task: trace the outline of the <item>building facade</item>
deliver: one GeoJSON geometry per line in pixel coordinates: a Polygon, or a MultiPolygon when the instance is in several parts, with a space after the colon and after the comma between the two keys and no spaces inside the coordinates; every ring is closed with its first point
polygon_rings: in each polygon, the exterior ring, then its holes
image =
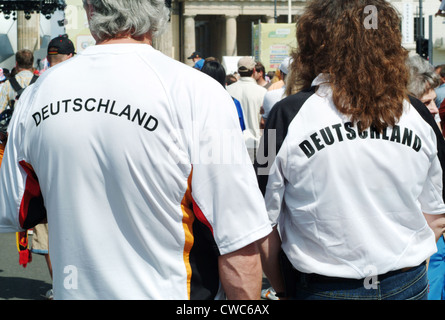
{"type": "Polygon", "coordinates": [[[239,56],[252,55],[252,24],[263,23],[286,23],[295,21],[295,17],[303,8],[306,1],[300,0],[289,1],[285,0],[254,0],[241,1],[219,0],[202,1],[198,0],[172,1],[172,13],[170,26],[165,37],[171,38],[172,46],[168,46],[172,51],[166,53],[178,60],[188,63],[187,58],[194,51],[200,51],[204,57],[212,56],[220,59],[224,56],[239,56]]]}
{"type": "MultiPolygon", "coordinates": [[[[154,40],[154,47],[175,59],[191,65],[193,61],[186,59],[194,51],[200,51],[205,58],[211,56],[221,59],[225,56],[253,56],[253,24],[264,23],[294,23],[296,16],[300,14],[306,4],[306,0],[172,0],[171,5],[172,12],[170,21],[166,32],[158,39],[154,40]]],[[[60,17],[59,13],[55,14],[50,20],[36,14],[31,20],[21,19],[6,19],[4,14],[0,14],[0,67],[11,68],[14,62],[13,54],[19,49],[25,47],[40,52],[39,57],[44,54],[46,46],[51,38],[63,33],[68,33],[76,46],[77,52],[81,52],[85,47],[94,44],[94,40],[89,36],[86,21],[86,17],[82,4],[82,0],[66,0],[67,8],[61,13],[64,17],[60,17]]],[[[403,44],[408,50],[416,51],[416,39],[422,31],[425,38],[431,39],[432,49],[431,62],[436,65],[445,63],[445,17],[433,17],[438,9],[440,2],[436,0],[401,0],[391,1],[398,10],[402,19],[403,44]],[[421,26],[419,16],[421,11],[423,17],[421,26]]]]}
{"type": "MultiPolygon", "coordinates": [[[[253,55],[252,38],[252,24],[263,23],[294,23],[296,16],[302,13],[307,0],[205,0],[172,0],[172,16],[169,28],[162,38],[155,43],[163,52],[178,60],[191,64],[186,58],[194,51],[200,51],[205,57],[212,56],[220,59],[224,56],[236,56],[253,55]]],[[[445,64],[445,17],[434,16],[438,9],[440,2],[436,0],[402,0],[400,1],[389,1],[396,7],[400,14],[403,37],[403,44],[408,50],[416,51],[416,39],[422,31],[425,38],[432,40],[432,56],[430,60],[434,64],[445,64]],[[419,16],[422,11],[423,25],[419,26],[419,16]]]]}

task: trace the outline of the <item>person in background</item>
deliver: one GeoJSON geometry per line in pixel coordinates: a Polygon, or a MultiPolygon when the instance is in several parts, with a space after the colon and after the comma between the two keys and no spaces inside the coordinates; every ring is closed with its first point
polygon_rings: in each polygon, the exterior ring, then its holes
{"type": "Polygon", "coordinates": [[[236,78],[233,74],[229,74],[226,76],[225,83],[226,87],[238,81],[237,76],[236,78]]]}
{"type": "Polygon", "coordinates": [[[7,107],[16,100],[18,92],[13,86],[11,82],[13,77],[22,89],[27,87],[31,83],[37,79],[33,73],[34,69],[33,67],[34,59],[33,52],[27,49],[22,49],[24,50],[19,50],[16,54],[16,63],[15,70],[13,74],[3,85],[0,91],[0,113],[4,111],[7,107]]]}
{"type": "Polygon", "coordinates": [[[425,105],[434,117],[440,130],[443,132],[438,107],[435,102],[437,95],[435,90],[440,84],[440,76],[434,71],[434,67],[426,60],[419,56],[418,54],[414,54],[407,59],[407,63],[410,75],[408,86],[409,93],[424,103],[425,105]]]}
{"type": "Polygon", "coordinates": [[[443,169],[445,165],[445,142],[431,114],[421,101],[408,95],[409,72],[406,63],[408,53],[401,45],[400,19],[397,10],[386,0],[316,0],[309,2],[297,22],[297,48],[291,55],[293,59],[286,84],[286,97],[275,105],[269,116],[258,153],[268,156],[255,164],[260,187],[264,194],[270,220],[275,230],[260,243],[264,270],[278,297],[314,300],[333,299],[427,299],[428,291],[426,260],[437,251],[436,242],[445,230],[445,204],[443,200],[443,169]],[[378,13],[378,28],[371,28],[362,21],[368,21],[370,2],[378,13]],[[270,143],[268,136],[272,134],[277,138],[270,143]]]}
{"type": "Polygon", "coordinates": [[[238,72],[241,76],[239,80],[227,87],[227,90],[231,96],[239,101],[243,110],[244,119],[246,128],[243,132],[245,140],[252,162],[254,161],[258,147],[261,135],[260,124],[260,120],[261,116],[260,112],[264,97],[267,91],[265,88],[257,84],[255,78],[255,61],[250,57],[246,56],[239,59],[238,64],[238,72]]]}
{"type": "Polygon", "coordinates": [[[270,70],[272,71],[267,72],[267,77],[272,85],[273,82],[275,77],[275,75],[276,71],[274,70],[270,70]]]}
{"type": "Polygon", "coordinates": [[[439,87],[435,88],[435,91],[437,96],[435,102],[437,107],[440,107],[443,102],[445,99],[445,64],[441,65],[440,65],[435,68],[435,72],[439,75],[440,79],[440,83],[439,87]]]}
{"type": "Polygon", "coordinates": [[[257,61],[255,65],[255,73],[254,77],[258,85],[259,85],[267,89],[269,88],[271,84],[269,80],[268,82],[266,79],[266,73],[264,65],[261,62],[257,61]]]}
{"type": "Polygon", "coordinates": [[[69,39],[68,35],[61,35],[51,40],[48,46],[47,55],[47,59],[50,67],[52,67],[71,58],[75,55],[75,50],[73,42],[69,39]]]}
{"type": "Polygon", "coordinates": [[[143,299],[181,300],[194,299],[260,299],[262,272],[257,241],[271,232],[266,211],[242,136],[232,98],[221,85],[206,75],[155,50],[150,44],[167,26],[170,12],[164,0],[133,1],[119,0],[83,0],[89,26],[96,43],[78,55],[45,72],[33,86],[26,89],[19,101],[10,128],[10,135],[0,173],[0,232],[13,232],[29,228],[47,218],[49,229],[49,248],[53,272],[54,299],[84,300],[143,299]],[[223,155],[234,153],[241,156],[239,161],[224,162],[213,149],[216,142],[223,142],[223,155]],[[115,79],[117,65],[121,77],[132,80],[127,85],[115,79]],[[232,138],[224,140],[229,132],[232,138]]]}
{"type": "Polygon", "coordinates": [[[197,51],[195,51],[187,58],[192,60],[194,64],[193,68],[200,70],[202,70],[201,69],[205,62],[205,59],[203,59],[201,53],[197,51]]]}
{"type": "MultiPolygon", "coordinates": [[[[217,61],[206,61],[201,71],[214,79],[218,82],[226,89],[226,72],[223,66],[217,61]]],[[[245,129],[245,125],[242,108],[240,102],[236,99],[232,97],[237,110],[238,116],[240,122],[241,130],[244,131],[245,129]]]]}
{"type": "Polygon", "coordinates": [[[204,64],[207,62],[214,61],[219,62],[219,60],[215,57],[211,56],[204,59],[204,64]]]}
{"type": "Polygon", "coordinates": [[[6,143],[7,142],[8,134],[7,130],[13,113],[15,104],[23,90],[29,85],[36,81],[38,77],[33,74],[33,67],[34,59],[33,52],[26,49],[18,51],[15,56],[16,60],[16,66],[6,79],[4,79],[0,89],[0,161],[2,160],[6,143]]]}
{"type": "Polygon", "coordinates": [[[276,103],[285,97],[285,91],[286,87],[285,85],[286,77],[289,71],[290,61],[289,57],[283,60],[279,67],[280,73],[282,77],[284,84],[281,88],[269,91],[265,94],[261,113],[262,117],[260,126],[264,129],[265,123],[271,110],[276,103]]]}
{"type": "Polygon", "coordinates": [[[445,2],[443,0],[439,0],[441,3],[438,10],[435,15],[436,18],[438,16],[445,17],[445,2]]]}
{"type": "MultiPolygon", "coordinates": [[[[3,142],[6,138],[5,134],[0,132],[0,166],[1,164],[4,152],[4,148],[5,146],[3,142]]],[[[0,92],[4,83],[7,79],[6,74],[5,76],[4,69],[2,68],[0,68],[0,92]]]]}
{"type": "MultiPolygon", "coordinates": [[[[437,95],[438,89],[441,83],[440,70],[439,72],[426,60],[417,55],[410,56],[407,62],[410,72],[410,80],[408,87],[411,94],[423,102],[434,117],[440,129],[444,132],[443,127],[445,123],[445,119],[441,119],[437,95]]],[[[429,292],[428,297],[429,300],[445,300],[445,265],[444,261],[445,253],[445,246],[444,237],[442,234],[437,243],[437,252],[430,257],[428,267],[429,292]]]]}
{"type": "MultiPolygon", "coordinates": [[[[72,42],[67,35],[63,35],[54,38],[50,42],[47,49],[47,59],[50,68],[55,66],[71,58],[75,55],[75,49],[72,42]]],[[[39,223],[33,229],[33,233],[31,249],[31,253],[43,255],[46,261],[51,278],[53,278],[52,266],[49,254],[48,243],[48,223],[39,223]]],[[[54,294],[51,288],[45,295],[46,299],[53,299],[54,294]]]]}
{"type": "Polygon", "coordinates": [[[268,91],[270,91],[282,88],[285,85],[284,80],[284,76],[280,70],[280,68],[277,68],[276,72],[275,70],[275,74],[271,82],[271,86],[269,86],[268,91]]]}
{"type": "Polygon", "coordinates": [[[7,78],[5,70],[6,69],[0,68],[0,91],[1,89],[1,88],[6,80],[7,80],[7,78]]]}

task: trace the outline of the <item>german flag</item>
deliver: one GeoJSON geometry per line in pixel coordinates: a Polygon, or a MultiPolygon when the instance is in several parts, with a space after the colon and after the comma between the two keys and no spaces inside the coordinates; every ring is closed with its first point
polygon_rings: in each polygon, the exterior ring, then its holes
{"type": "Polygon", "coordinates": [[[17,244],[17,248],[19,253],[19,264],[26,268],[28,263],[32,262],[32,257],[31,253],[29,249],[29,241],[28,232],[27,230],[25,231],[16,233],[17,244]]]}

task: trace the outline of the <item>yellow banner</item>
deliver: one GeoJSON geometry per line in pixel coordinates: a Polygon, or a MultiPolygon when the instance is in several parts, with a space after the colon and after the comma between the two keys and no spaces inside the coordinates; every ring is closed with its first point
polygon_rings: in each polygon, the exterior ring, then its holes
{"type": "Polygon", "coordinates": [[[83,7],[83,0],[66,0],[65,18],[66,20],[65,26],[68,37],[72,40],[74,44],[76,49],[76,53],[80,53],[89,46],[94,45],[95,41],[90,32],[87,19],[86,12],[83,7]]]}
{"type": "Polygon", "coordinates": [[[296,25],[284,23],[270,24],[260,23],[253,26],[253,54],[256,61],[262,62],[265,67],[266,71],[275,71],[286,57],[288,57],[292,50],[297,47],[296,36],[296,25]]]}

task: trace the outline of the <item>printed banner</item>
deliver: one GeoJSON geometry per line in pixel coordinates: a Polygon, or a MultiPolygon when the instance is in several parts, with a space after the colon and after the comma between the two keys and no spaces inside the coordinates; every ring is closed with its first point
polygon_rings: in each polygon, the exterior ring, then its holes
{"type": "Polygon", "coordinates": [[[296,37],[296,25],[294,24],[281,23],[273,24],[260,23],[253,26],[252,34],[253,40],[253,55],[256,61],[261,61],[265,67],[266,72],[276,70],[284,59],[289,56],[290,52],[297,46],[296,37]]]}
{"type": "Polygon", "coordinates": [[[65,10],[65,15],[66,25],[65,23],[66,32],[74,44],[76,49],[76,53],[80,53],[89,46],[94,45],[95,41],[90,32],[87,19],[86,12],[83,7],[83,0],[66,0],[67,6],[65,10]]]}

